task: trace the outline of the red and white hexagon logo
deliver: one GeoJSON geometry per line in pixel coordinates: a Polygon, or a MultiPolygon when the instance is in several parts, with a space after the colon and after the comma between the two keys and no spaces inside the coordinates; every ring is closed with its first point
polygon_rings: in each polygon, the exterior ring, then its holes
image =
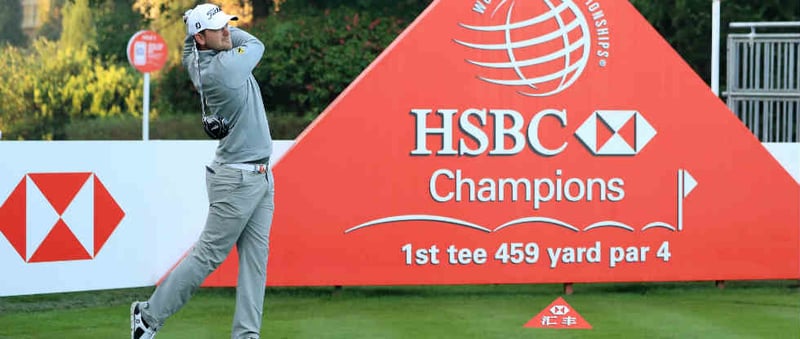
{"type": "Polygon", "coordinates": [[[0,208],[0,231],[22,258],[27,263],[94,259],[126,214],[110,194],[95,173],[82,172],[80,173],[30,173],[25,175],[0,208]]]}

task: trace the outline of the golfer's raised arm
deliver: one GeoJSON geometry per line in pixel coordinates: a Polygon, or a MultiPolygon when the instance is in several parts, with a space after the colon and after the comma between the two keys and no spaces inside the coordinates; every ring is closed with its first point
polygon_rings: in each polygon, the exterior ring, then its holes
{"type": "Polygon", "coordinates": [[[236,27],[229,27],[233,49],[225,52],[227,55],[221,59],[224,68],[232,72],[248,74],[253,70],[261,59],[265,49],[264,44],[254,36],[247,32],[236,27]]]}

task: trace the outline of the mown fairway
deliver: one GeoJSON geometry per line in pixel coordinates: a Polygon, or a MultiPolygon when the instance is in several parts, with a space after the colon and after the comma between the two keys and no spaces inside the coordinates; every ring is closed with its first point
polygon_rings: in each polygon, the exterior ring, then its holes
{"type": "MultiPolygon", "coordinates": [[[[797,281],[770,281],[766,282],[727,282],[725,289],[717,289],[712,282],[684,283],[600,284],[574,285],[575,293],[563,298],[594,327],[590,330],[529,329],[522,326],[562,293],[562,285],[413,286],[393,287],[297,288],[268,288],[263,338],[727,338],[800,338],[800,292],[797,281]]],[[[129,334],[128,306],[132,300],[146,298],[153,288],[0,298],[0,338],[127,338],[129,334]]],[[[157,335],[158,339],[228,338],[233,309],[233,289],[202,289],[157,335]]]]}

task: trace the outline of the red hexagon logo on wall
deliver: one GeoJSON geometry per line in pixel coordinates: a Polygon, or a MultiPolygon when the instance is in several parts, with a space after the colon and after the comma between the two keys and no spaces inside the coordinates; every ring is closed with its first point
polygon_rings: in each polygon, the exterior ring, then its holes
{"type": "Polygon", "coordinates": [[[95,173],[87,172],[79,173],[30,173],[24,176],[0,208],[0,231],[24,261],[29,263],[83,260],[94,259],[126,214],[108,191],[95,173]]]}

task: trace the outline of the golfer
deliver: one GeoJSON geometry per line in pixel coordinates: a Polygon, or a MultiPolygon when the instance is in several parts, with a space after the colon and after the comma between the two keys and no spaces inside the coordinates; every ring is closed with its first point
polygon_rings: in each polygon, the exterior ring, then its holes
{"type": "Polygon", "coordinates": [[[221,264],[236,244],[238,250],[239,264],[236,303],[231,335],[232,339],[259,338],[262,321],[270,231],[274,208],[274,179],[269,167],[272,145],[266,114],[259,87],[252,73],[264,51],[264,45],[256,38],[243,30],[229,26],[229,21],[239,19],[223,12],[216,4],[201,4],[186,12],[184,19],[187,29],[182,61],[201,97],[201,108],[217,119],[216,123],[225,125],[219,141],[214,159],[206,168],[206,184],[209,206],[205,227],[191,251],[155,290],[147,301],[133,303],[131,307],[131,339],[152,339],[168,318],[180,310],[209,274],[221,264]]]}

